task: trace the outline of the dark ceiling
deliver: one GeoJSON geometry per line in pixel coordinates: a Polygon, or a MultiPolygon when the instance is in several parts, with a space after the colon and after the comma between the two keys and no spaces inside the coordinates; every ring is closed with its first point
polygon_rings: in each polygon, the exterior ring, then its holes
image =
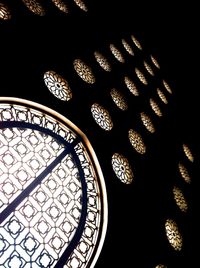
{"type": "Polygon", "coordinates": [[[197,183],[199,156],[199,141],[198,118],[199,114],[198,97],[198,77],[196,65],[198,61],[197,27],[196,6],[182,3],[177,8],[172,1],[163,1],[158,4],[124,0],[120,1],[109,0],[87,1],[89,12],[85,13],[76,6],[73,1],[69,1],[69,7],[71,11],[68,15],[62,14],[50,1],[43,1],[47,14],[43,17],[36,16],[27,10],[20,0],[8,1],[13,12],[13,18],[7,22],[0,22],[1,42],[1,55],[0,59],[1,73],[1,96],[13,96],[32,100],[48,106],[66,116],[86,133],[96,152],[103,170],[108,193],[109,213],[108,231],[103,249],[99,259],[95,267],[139,267],[146,268],[154,267],[159,263],[163,263],[169,267],[194,267],[196,256],[194,242],[196,238],[197,226],[196,219],[198,215],[195,204],[199,201],[197,190],[197,183]],[[131,75],[133,66],[140,65],[151,53],[156,56],[162,68],[157,74],[156,78],[152,81],[148,91],[141,89],[141,95],[138,99],[132,98],[128,93],[124,93],[128,100],[130,109],[124,113],[116,109],[108,96],[111,87],[123,87],[120,78],[127,73],[131,75]],[[43,73],[49,70],[54,70],[63,76],[68,80],[73,91],[74,97],[69,103],[62,102],[54,97],[45,86],[43,79],[43,73]],[[135,177],[134,183],[129,186],[123,184],[114,176],[110,163],[111,155],[117,151],[127,155],[134,167],[135,177]],[[137,53],[133,60],[126,54],[126,62],[123,66],[112,57],[108,48],[110,42],[120,46],[120,39],[124,38],[130,41],[130,34],[135,35],[143,46],[143,51],[137,53]],[[160,103],[164,116],[160,119],[149,110],[148,102],[150,97],[155,97],[155,87],[158,80],[163,78],[168,81],[173,91],[173,95],[168,95],[169,105],[160,103]],[[117,123],[114,131],[110,135],[98,127],[91,117],[89,107],[95,102],[99,102],[112,110],[113,121],[117,123]],[[172,218],[176,220],[184,237],[184,246],[182,252],[175,252],[170,246],[165,236],[164,223],[167,218],[172,218]],[[97,82],[94,86],[84,83],[73,70],[72,61],[79,57],[93,68],[97,82]],[[127,130],[131,127],[135,127],[143,136],[148,148],[146,156],[138,156],[132,149],[127,141],[127,130]],[[174,184],[179,185],[187,198],[190,209],[186,216],[175,206],[171,190],[174,184]],[[110,59],[111,63],[114,67],[112,73],[108,74],[98,68],[93,56],[94,50],[99,50],[110,59]],[[156,130],[155,134],[149,134],[139,122],[138,116],[140,111],[145,111],[150,114],[155,124],[156,130]],[[186,185],[178,173],[177,166],[179,161],[184,162],[190,172],[193,181],[191,185],[186,185]],[[188,163],[180,147],[185,142],[190,146],[196,157],[194,164],[188,163]]]}

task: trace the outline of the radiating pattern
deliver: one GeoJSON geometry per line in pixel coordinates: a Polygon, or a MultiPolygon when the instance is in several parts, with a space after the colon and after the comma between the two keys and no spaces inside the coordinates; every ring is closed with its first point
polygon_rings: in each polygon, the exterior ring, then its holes
{"type": "Polygon", "coordinates": [[[75,267],[74,263],[78,263],[79,267],[88,267],[88,263],[92,261],[98,247],[102,228],[105,230],[104,222],[107,218],[103,217],[104,209],[102,197],[106,194],[103,179],[94,166],[96,163],[87,147],[90,142],[78,136],[77,129],[73,130],[71,124],[62,117],[55,117],[54,113],[42,106],[27,102],[27,106],[18,100],[16,104],[0,103],[0,173],[1,177],[0,194],[0,210],[1,214],[0,221],[0,267],[56,267],[63,267],[58,260],[62,257],[66,267],[75,267]]]}
{"type": "Polygon", "coordinates": [[[155,114],[160,117],[163,115],[161,110],[157,103],[151,98],[150,99],[150,105],[155,114]]]}
{"type": "Polygon", "coordinates": [[[0,4],[0,19],[4,20],[8,20],[11,19],[11,14],[9,9],[5,4],[1,3],[0,4]]]}
{"type": "Polygon", "coordinates": [[[106,71],[110,72],[111,70],[111,66],[106,58],[100,53],[96,51],[95,53],[94,51],[94,55],[97,62],[99,63],[100,67],[106,71]]]}
{"type": "Polygon", "coordinates": [[[51,0],[59,10],[65,13],[68,13],[68,9],[66,3],[65,3],[61,0],[51,0]]]}
{"type": "Polygon", "coordinates": [[[150,75],[154,76],[154,72],[150,65],[145,61],[144,62],[144,66],[146,70],[147,70],[150,75]]]}
{"type": "Polygon", "coordinates": [[[165,229],[167,237],[168,240],[171,245],[176,251],[180,251],[182,249],[182,245],[183,243],[181,233],[179,232],[178,227],[175,221],[171,219],[167,219],[165,225],[165,229]]]}
{"type": "Polygon", "coordinates": [[[88,11],[88,9],[84,1],[82,0],[74,0],[74,2],[75,2],[78,7],[79,5],[79,8],[86,12],[88,11]]]}
{"type": "Polygon", "coordinates": [[[173,191],[174,199],[177,205],[181,211],[186,212],[188,209],[188,205],[186,200],[182,192],[178,187],[174,186],[173,189],[173,191]]]}
{"type": "Polygon", "coordinates": [[[110,44],[110,49],[113,55],[119,62],[124,63],[125,62],[124,58],[122,54],[117,48],[115,48],[117,47],[112,44],[110,44]]]}
{"type": "Polygon", "coordinates": [[[164,104],[168,104],[168,101],[166,97],[162,91],[158,88],[157,89],[157,93],[159,97],[164,104]]]}
{"type": "Polygon", "coordinates": [[[139,93],[137,88],[135,84],[129,77],[125,76],[124,79],[124,81],[127,87],[131,93],[135,96],[139,96],[139,93]]]}
{"type": "Polygon", "coordinates": [[[119,91],[114,88],[112,90],[111,88],[110,94],[114,102],[118,108],[124,111],[128,109],[128,105],[124,97],[119,91]]]}
{"type": "Polygon", "coordinates": [[[142,112],[141,111],[140,116],[141,120],[143,124],[149,132],[153,133],[155,132],[155,128],[150,118],[146,113],[142,112]]]}
{"type": "Polygon", "coordinates": [[[97,103],[94,103],[91,107],[91,109],[92,115],[97,124],[103,129],[107,131],[109,131],[113,128],[113,124],[112,119],[108,111],[102,106],[97,103]]]}
{"type": "Polygon", "coordinates": [[[44,75],[44,81],[50,92],[56,97],[61,100],[66,101],[70,100],[72,97],[72,92],[69,86],[67,81],[55,72],[53,71],[46,71],[44,75]]]}
{"type": "Polygon", "coordinates": [[[122,44],[127,52],[131,55],[134,56],[134,52],[130,45],[123,39],[122,40],[122,44]]]}
{"type": "Polygon", "coordinates": [[[23,2],[29,10],[37,15],[41,16],[45,15],[45,11],[43,7],[39,1],[35,0],[22,0],[23,2]]]}
{"type": "Polygon", "coordinates": [[[189,145],[183,144],[183,150],[185,154],[189,161],[190,160],[192,163],[194,160],[194,158],[192,153],[189,147],[187,146],[189,145]]]}
{"type": "Polygon", "coordinates": [[[147,80],[142,72],[137,68],[135,68],[135,72],[139,80],[145,85],[149,84],[148,83],[147,80]]]}
{"type": "Polygon", "coordinates": [[[90,67],[86,65],[83,61],[79,59],[75,59],[73,63],[74,68],[77,73],[82,79],[83,80],[88,83],[90,84],[94,84],[95,82],[95,78],[93,73],[90,67]]]}
{"type": "Polygon", "coordinates": [[[134,175],[133,176],[133,172],[129,162],[127,158],[122,155],[118,153],[114,153],[112,157],[112,167],[116,175],[123,183],[128,184],[132,183],[134,175]]]}
{"type": "Polygon", "coordinates": [[[150,56],[153,64],[159,69],[160,69],[160,66],[158,62],[155,57],[151,55],[152,56],[150,56]]]}
{"type": "Polygon", "coordinates": [[[141,154],[144,154],[146,151],[146,147],[143,140],[141,135],[137,132],[132,129],[131,128],[128,132],[128,134],[129,140],[131,144],[136,151],[141,154]]]}
{"type": "Polygon", "coordinates": [[[135,46],[141,50],[142,50],[142,47],[140,43],[135,37],[134,35],[131,35],[131,38],[135,45],[135,46]]]}
{"type": "Polygon", "coordinates": [[[171,94],[172,94],[172,90],[168,83],[164,80],[162,81],[163,83],[163,85],[167,91],[171,94]]]}
{"type": "Polygon", "coordinates": [[[179,171],[182,177],[185,181],[187,183],[191,183],[191,178],[188,172],[188,171],[185,166],[181,163],[178,164],[179,171]]]}

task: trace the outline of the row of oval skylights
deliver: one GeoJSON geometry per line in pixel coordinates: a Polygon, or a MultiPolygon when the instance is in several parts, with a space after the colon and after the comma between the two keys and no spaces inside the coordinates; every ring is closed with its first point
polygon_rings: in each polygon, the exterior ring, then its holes
{"type": "MultiPolygon", "coordinates": [[[[44,16],[46,12],[40,1],[34,0],[22,0],[22,1],[29,10],[33,13],[40,16],[44,16]]],[[[9,8],[6,4],[2,3],[0,3],[0,19],[7,20],[11,19],[11,12],[9,8]]],[[[66,4],[66,3],[61,0],[51,0],[57,8],[61,11],[65,13],[68,13],[68,8],[66,4]]],[[[84,0],[74,0],[75,4],[81,9],[86,12],[89,10],[84,2],[84,0]]]]}

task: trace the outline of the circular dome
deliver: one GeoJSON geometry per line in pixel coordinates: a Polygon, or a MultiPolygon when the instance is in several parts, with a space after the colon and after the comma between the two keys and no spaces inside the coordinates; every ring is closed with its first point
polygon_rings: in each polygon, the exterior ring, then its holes
{"type": "Polygon", "coordinates": [[[0,19],[4,20],[8,20],[11,19],[11,14],[9,9],[5,4],[1,3],[0,4],[0,19]]]}
{"type": "Polygon", "coordinates": [[[128,132],[128,134],[129,140],[131,144],[136,151],[141,154],[144,154],[146,151],[146,147],[144,143],[141,135],[132,129],[131,128],[128,132]]]}
{"type": "Polygon", "coordinates": [[[106,58],[100,53],[96,51],[95,50],[94,54],[96,61],[99,63],[100,67],[106,71],[110,72],[111,70],[111,66],[106,58]]]}
{"type": "Polygon", "coordinates": [[[42,5],[36,0],[22,0],[23,2],[30,11],[37,15],[41,16],[45,15],[45,11],[42,5]]]}
{"type": "Polygon", "coordinates": [[[107,203],[106,190],[103,175],[96,156],[88,139],[79,129],[63,116],[46,107],[29,101],[12,98],[0,98],[0,116],[1,120],[0,131],[0,145],[1,149],[0,166],[1,179],[0,194],[2,200],[0,208],[1,214],[0,223],[1,243],[3,247],[1,254],[1,262],[3,267],[16,267],[76,267],[83,267],[94,266],[102,247],[105,236],[107,224],[107,203]]]}
{"type": "Polygon", "coordinates": [[[108,111],[103,107],[97,103],[94,103],[91,107],[91,109],[92,115],[97,124],[103,129],[107,131],[109,131],[113,128],[113,124],[112,119],[108,111]]]}
{"type": "Polygon", "coordinates": [[[95,83],[95,78],[90,67],[86,65],[83,61],[79,59],[75,59],[73,63],[74,68],[77,73],[82,79],[82,80],[86,82],[86,83],[93,84],[95,83]]]}
{"type": "Polygon", "coordinates": [[[112,90],[111,88],[110,94],[112,98],[112,99],[118,108],[124,111],[128,109],[128,105],[124,97],[119,91],[114,88],[112,90]]]}
{"type": "Polygon", "coordinates": [[[123,183],[128,184],[132,183],[133,179],[133,172],[131,167],[127,158],[126,158],[122,155],[118,153],[114,153],[112,157],[112,167],[116,175],[123,183]]]}
{"type": "Polygon", "coordinates": [[[121,52],[112,44],[110,44],[110,48],[111,52],[113,55],[119,62],[124,63],[125,61],[123,56],[121,52]]]}
{"type": "Polygon", "coordinates": [[[46,71],[44,75],[44,81],[50,92],[56,97],[64,101],[69,101],[72,97],[72,92],[69,86],[67,81],[55,72],[53,71],[46,71]]]}
{"type": "Polygon", "coordinates": [[[182,192],[178,187],[174,186],[173,191],[174,199],[177,205],[181,211],[186,212],[187,212],[188,208],[188,205],[182,192]]]}
{"type": "Polygon", "coordinates": [[[131,93],[135,96],[139,96],[139,93],[137,88],[135,84],[129,77],[125,76],[124,79],[124,81],[127,87],[131,93]]]}
{"type": "Polygon", "coordinates": [[[171,219],[167,219],[165,225],[165,229],[167,238],[172,247],[177,251],[180,251],[182,248],[183,240],[182,242],[182,237],[178,229],[178,227],[175,221],[171,219]]]}

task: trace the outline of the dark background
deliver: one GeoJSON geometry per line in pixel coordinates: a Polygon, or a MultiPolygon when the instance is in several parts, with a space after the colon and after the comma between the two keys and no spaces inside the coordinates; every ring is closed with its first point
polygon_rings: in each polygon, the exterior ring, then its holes
{"type": "Polygon", "coordinates": [[[87,0],[89,13],[82,12],[72,1],[68,3],[70,12],[67,16],[55,8],[51,1],[43,1],[47,14],[43,17],[39,17],[28,11],[21,1],[8,1],[13,11],[12,21],[0,22],[1,42],[1,57],[0,61],[1,75],[1,96],[15,96],[35,101],[48,106],[66,116],[86,133],[96,152],[103,170],[108,193],[109,215],[108,231],[103,249],[99,259],[95,267],[154,267],[159,263],[165,264],[169,267],[193,267],[198,258],[196,242],[198,243],[199,232],[197,220],[199,199],[198,194],[199,156],[199,131],[198,127],[199,107],[199,77],[198,73],[199,55],[197,4],[191,2],[187,5],[183,3],[175,5],[172,1],[153,2],[149,3],[124,0],[124,1],[105,0],[91,1],[87,0]],[[114,86],[123,88],[120,78],[122,74],[131,73],[133,66],[140,65],[144,58],[148,58],[151,53],[158,59],[161,67],[147,92],[141,87],[141,95],[138,99],[132,98],[127,94],[130,109],[125,114],[117,110],[108,96],[109,89],[114,86]],[[73,91],[73,100],[66,104],[55,98],[46,88],[43,81],[43,74],[48,70],[54,70],[60,74],[68,80],[73,91]],[[109,163],[113,152],[125,154],[130,160],[134,167],[135,181],[131,186],[124,185],[116,178],[109,163]],[[136,53],[134,60],[126,53],[126,63],[123,65],[117,62],[110,53],[108,47],[111,42],[120,47],[120,40],[124,37],[131,44],[130,34],[135,35],[142,44],[143,51],[136,53]],[[169,99],[169,105],[160,104],[164,115],[160,120],[148,109],[148,101],[150,97],[155,96],[155,87],[158,81],[163,78],[167,80],[173,91],[173,95],[167,95],[169,99]],[[88,108],[93,102],[98,102],[111,109],[113,119],[116,123],[115,128],[110,135],[95,124],[88,108]],[[184,244],[182,252],[175,252],[170,246],[165,236],[164,223],[167,218],[173,218],[177,223],[184,238],[184,244]],[[72,63],[75,58],[80,58],[92,67],[95,73],[97,81],[94,87],[85,83],[77,76],[72,67],[72,63]],[[125,142],[127,138],[127,130],[131,127],[135,127],[142,135],[147,145],[148,150],[146,156],[139,156],[130,148],[130,144],[125,142]],[[175,183],[183,190],[189,205],[189,212],[185,215],[180,212],[174,203],[172,192],[172,188],[175,183]],[[102,71],[96,64],[92,54],[94,50],[99,50],[108,57],[113,67],[112,73],[108,74],[102,71]],[[145,130],[138,120],[138,113],[144,110],[150,114],[155,123],[156,133],[152,135],[145,130]],[[181,178],[176,166],[180,160],[185,164],[192,177],[192,185],[187,185],[181,178]],[[195,157],[194,164],[188,162],[181,149],[182,142],[190,145],[195,157]]]}

